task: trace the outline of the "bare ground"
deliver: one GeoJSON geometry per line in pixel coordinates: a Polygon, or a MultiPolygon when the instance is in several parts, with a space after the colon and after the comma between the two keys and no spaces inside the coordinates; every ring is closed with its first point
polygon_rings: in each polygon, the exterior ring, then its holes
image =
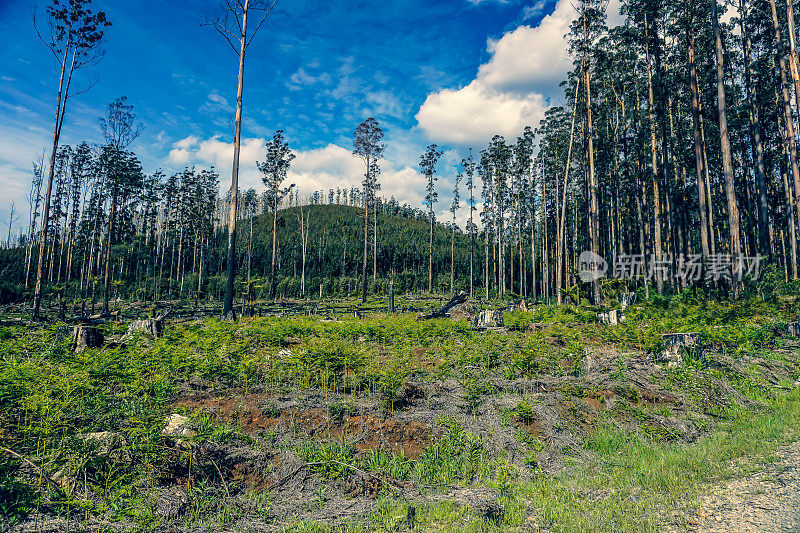
{"type": "Polygon", "coordinates": [[[681,519],[682,525],[669,527],[668,531],[693,531],[705,533],[800,532],[800,441],[780,448],[758,471],[746,476],[710,486],[700,498],[698,507],[689,512],[681,519]]]}

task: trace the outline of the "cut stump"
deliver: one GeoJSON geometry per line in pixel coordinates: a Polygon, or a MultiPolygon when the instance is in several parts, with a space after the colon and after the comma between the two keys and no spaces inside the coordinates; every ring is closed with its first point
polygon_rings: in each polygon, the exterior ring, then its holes
{"type": "Polygon", "coordinates": [[[661,360],[671,363],[683,364],[683,354],[687,352],[693,352],[698,353],[702,350],[700,334],[696,332],[689,333],[671,333],[662,335],[663,349],[660,355],[661,360]]]}
{"type": "Polygon", "coordinates": [[[483,330],[490,328],[504,328],[503,310],[485,310],[476,315],[473,322],[474,329],[483,330]]]}
{"type": "Polygon", "coordinates": [[[600,324],[617,325],[623,322],[625,319],[624,311],[620,309],[621,310],[612,310],[607,312],[596,314],[596,322],[600,324]]]}
{"type": "Polygon", "coordinates": [[[73,350],[78,353],[82,352],[89,348],[96,348],[101,347],[104,343],[104,337],[102,333],[98,328],[87,326],[79,326],[74,326],[72,335],[73,341],[73,350]]]}

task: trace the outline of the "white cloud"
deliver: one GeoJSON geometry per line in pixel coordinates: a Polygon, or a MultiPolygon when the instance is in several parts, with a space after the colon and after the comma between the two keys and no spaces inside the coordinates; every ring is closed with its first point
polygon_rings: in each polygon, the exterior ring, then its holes
{"type": "Polygon", "coordinates": [[[542,95],[533,93],[521,96],[495,90],[476,80],[465,88],[458,90],[445,90],[429,95],[416,117],[420,125],[431,140],[441,143],[463,145],[482,143],[498,133],[507,137],[512,137],[520,134],[526,125],[536,126],[544,113],[546,106],[542,95]]]}
{"type": "Polygon", "coordinates": [[[300,88],[299,86],[310,86],[318,83],[329,84],[332,82],[331,77],[328,73],[324,72],[318,76],[314,76],[306,72],[302,66],[290,78],[290,82],[300,88]]]}
{"type": "MultiPolygon", "coordinates": [[[[318,190],[358,187],[363,179],[364,169],[363,162],[352,154],[351,150],[335,144],[330,144],[321,148],[303,151],[295,151],[296,158],[292,162],[286,183],[294,183],[302,195],[318,190]]],[[[174,143],[165,164],[175,169],[193,165],[201,167],[214,166],[220,174],[220,186],[223,191],[228,188],[232,160],[233,146],[217,137],[202,140],[191,135],[174,143]]],[[[380,194],[387,198],[393,195],[400,203],[407,202],[411,205],[420,206],[425,179],[414,168],[399,165],[387,160],[381,160],[382,173],[380,179],[382,186],[380,194]]],[[[261,175],[256,166],[256,161],[263,161],[266,148],[266,138],[248,138],[241,141],[239,184],[241,189],[254,188],[259,191],[263,189],[261,175]]]]}
{"type": "MultiPolygon", "coordinates": [[[[491,56],[488,62],[480,65],[476,79],[461,89],[444,89],[428,95],[416,116],[420,127],[433,142],[467,145],[484,144],[496,133],[509,137],[519,135],[526,124],[536,128],[552,98],[559,101],[563,96],[559,84],[566,76],[572,65],[567,52],[568,46],[566,35],[576,14],[571,0],[559,0],[552,13],[546,15],[536,27],[524,25],[504,34],[500,39],[487,41],[487,49],[491,56]]],[[[611,0],[608,9],[608,23],[613,26],[622,22],[619,14],[620,0],[611,0]]],[[[523,16],[529,18],[541,13],[544,7],[543,1],[524,9],[523,16]]]]}
{"type": "Polygon", "coordinates": [[[534,4],[530,6],[526,6],[523,8],[522,19],[523,21],[538,17],[544,12],[545,4],[545,0],[539,0],[534,4]]]}
{"type": "Polygon", "coordinates": [[[200,112],[205,114],[224,113],[232,113],[234,109],[227,99],[223,96],[214,88],[209,94],[206,101],[199,109],[200,112]]]}

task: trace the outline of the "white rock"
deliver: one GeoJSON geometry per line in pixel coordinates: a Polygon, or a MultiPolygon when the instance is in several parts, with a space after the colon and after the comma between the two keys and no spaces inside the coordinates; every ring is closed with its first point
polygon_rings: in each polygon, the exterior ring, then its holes
{"type": "Polygon", "coordinates": [[[195,433],[189,426],[190,422],[188,418],[182,415],[173,413],[165,419],[166,425],[162,431],[162,434],[169,437],[193,437],[195,433]]]}
{"type": "Polygon", "coordinates": [[[291,350],[287,349],[282,349],[274,356],[278,359],[284,359],[292,356],[293,355],[291,350]]]}

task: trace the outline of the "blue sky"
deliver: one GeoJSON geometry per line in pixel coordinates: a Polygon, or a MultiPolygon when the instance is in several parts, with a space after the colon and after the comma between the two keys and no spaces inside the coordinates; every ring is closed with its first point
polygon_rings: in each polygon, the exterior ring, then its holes
{"type": "MultiPolygon", "coordinates": [[[[350,155],[353,128],[364,118],[375,115],[386,131],[387,152],[383,163],[383,194],[421,206],[422,184],[417,169],[419,155],[429,141],[449,148],[441,164],[440,211],[446,211],[453,167],[468,146],[481,147],[495,132],[516,137],[525,125],[535,126],[546,107],[563,99],[557,84],[568,68],[562,36],[574,14],[568,0],[539,0],[534,2],[485,0],[394,0],[389,2],[280,0],[248,50],[245,77],[242,171],[242,186],[261,186],[254,162],[263,158],[264,140],[276,129],[283,129],[297,155],[290,178],[304,191],[357,184],[360,180],[360,162],[350,155]]],[[[237,57],[215,30],[200,25],[202,17],[219,13],[218,3],[177,0],[173,2],[94,0],[95,8],[104,10],[113,25],[107,31],[106,55],[98,67],[81,72],[77,84],[97,83],[89,92],[71,99],[62,137],[63,143],[102,142],[97,122],[108,101],[126,95],[146,127],[133,147],[150,173],[158,168],[173,172],[189,165],[218,167],[223,185],[229,178],[237,57]]],[[[26,0],[0,0],[0,199],[0,225],[8,221],[8,203],[14,199],[21,214],[18,230],[26,223],[31,161],[50,144],[57,77],[53,60],[32,29],[32,11],[37,3],[26,0]]],[[[38,2],[41,17],[46,3],[38,2]]]]}

